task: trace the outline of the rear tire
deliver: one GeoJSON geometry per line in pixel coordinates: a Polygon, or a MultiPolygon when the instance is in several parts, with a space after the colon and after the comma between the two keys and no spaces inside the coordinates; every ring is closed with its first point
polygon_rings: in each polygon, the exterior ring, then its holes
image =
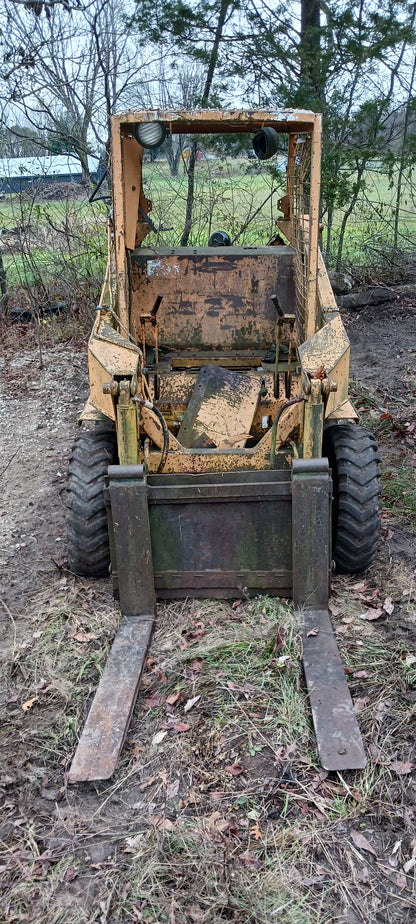
{"type": "Polygon", "coordinates": [[[80,575],[95,577],[99,577],[109,574],[110,556],[107,519],[104,494],[108,466],[116,461],[117,447],[115,430],[98,428],[80,432],[73,446],[68,469],[67,494],[67,513],[66,517],[67,529],[68,563],[70,570],[80,575]]]}
{"type": "Polygon", "coordinates": [[[323,447],[323,456],[328,458],[333,481],[332,528],[332,554],[337,570],[344,573],[353,573],[363,571],[369,567],[373,560],[377,544],[380,520],[380,511],[377,444],[371,432],[360,426],[344,423],[329,422],[324,428],[323,447]]]}

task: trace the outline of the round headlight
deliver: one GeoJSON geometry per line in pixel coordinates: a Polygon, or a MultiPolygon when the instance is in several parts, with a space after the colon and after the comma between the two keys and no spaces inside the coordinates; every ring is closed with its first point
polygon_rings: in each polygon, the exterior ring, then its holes
{"type": "Polygon", "coordinates": [[[163,142],[166,136],[166,129],[163,123],[158,121],[137,124],[134,129],[134,133],[137,141],[145,148],[154,149],[159,147],[163,142]]]}

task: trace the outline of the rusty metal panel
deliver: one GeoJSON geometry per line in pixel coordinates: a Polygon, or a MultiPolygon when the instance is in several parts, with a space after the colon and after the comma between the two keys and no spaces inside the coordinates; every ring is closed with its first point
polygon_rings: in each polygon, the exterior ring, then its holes
{"type": "Polygon", "coordinates": [[[318,370],[323,368],[328,377],[337,382],[337,391],[330,394],[326,403],[326,417],[348,399],[349,369],[350,343],[341,318],[338,314],[337,316],[327,323],[307,341],[299,346],[298,351],[302,366],[302,370],[308,375],[316,376],[318,370]]]}
{"type": "Polygon", "coordinates": [[[202,446],[210,446],[216,448],[243,448],[248,438],[259,398],[260,382],[257,377],[234,372],[215,365],[207,365],[200,370],[177,436],[178,441],[187,448],[202,446]]]}
{"type": "MultiPolygon", "coordinates": [[[[132,252],[132,323],[137,340],[141,340],[140,315],[150,312],[158,294],[164,294],[158,313],[159,346],[174,349],[192,348],[233,350],[238,349],[267,349],[275,339],[276,311],[270,297],[277,293],[283,312],[292,312],[294,302],[293,251],[292,247],[262,247],[190,248],[139,248],[132,252]]],[[[152,334],[148,344],[153,345],[152,334]]]]}
{"type": "Polygon", "coordinates": [[[108,779],[114,773],[137,696],[141,675],[149,644],[154,620],[154,614],[142,614],[138,616],[130,616],[123,619],[118,630],[109,655],[71,766],[68,779],[70,783],[103,779],[108,779]]]}
{"type": "Polygon", "coordinates": [[[311,130],[314,126],[316,117],[312,111],[289,108],[281,108],[274,110],[253,109],[249,110],[194,110],[179,109],[173,110],[134,110],[128,111],[112,118],[130,133],[133,125],[139,122],[160,120],[169,127],[170,134],[243,132],[252,132],[257,131],[265,126],[270,126],[283,133],[305,131],[311,130]]]}
{"type": "Polygon", "coordinates": [[[289,595],[292,583],[291,512],[290,471],[264,471],[199,476],[179,475],[148,476],[148,502],[156,592],[165,595],[170,588],[177,595],[212,595],[216,591],[227,597],[240,595],[245,588],[250,593],[271,592],[289,595]]]}
{"type": "Polygon", "coordinates": [[[366,757],[360,732],[346,680],[343,666],[327,609],[311,609],[307,608],[305,612],[305,622],[303,638],[303,664],[321,762],[323,767],[329,771],[364,768],[366,764],[366,757]]]}

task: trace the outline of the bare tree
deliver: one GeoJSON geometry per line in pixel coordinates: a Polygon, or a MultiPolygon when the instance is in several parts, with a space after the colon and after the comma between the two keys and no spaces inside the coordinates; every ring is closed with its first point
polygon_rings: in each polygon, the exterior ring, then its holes
{"type": "Polygon", "coordinates": [[[53,138],[59,139],[62,149],[75,154],[81,160],[83,179],[88,180],[88,156],[91,146],[108,151],[110,116],[119,103],[129,104],[129,89],[137,79],[137,71],[143,63],[131,34],[126,31],[123,15],[123,6],[115,0],[96,0],[76,6],[74,2],[18,3],[13,0],[6,0],[0,15],[0,26],[3,36],[3,59],[0,65],[0,95],[9,101],[8,118],[16,122],[20,119],[43,136],[45,146],[54,149],[53,138]]]}

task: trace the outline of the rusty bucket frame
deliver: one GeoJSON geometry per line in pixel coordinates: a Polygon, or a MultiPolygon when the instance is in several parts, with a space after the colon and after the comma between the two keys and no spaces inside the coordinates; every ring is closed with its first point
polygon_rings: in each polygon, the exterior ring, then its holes
{"type": "Polygon", "coordinates": [[[122,619],[69,773],[70,782],[109,778],[115,769],[136,697],[155,616],[157,597],[213,596],[224,597],[263,593],[291,596],[304,615],[304,666],[321,761],[330,770],[364,767],[366,759],[328,612],[332,483],[327,460],[322,458],[323,419],[357,417],[348,399],[349,344],[318,247],[321,117],[309,112],[285,110],[277,112],[131,112],[112,118],[113,218],[109,227],[109,260],[99,308],[89,343],[90,396],[81,420],[115,422],[119,463],[110,467],[106,492],[113,582],[119,596],[122,619]],[[278,248],[271,244],[254,248],[156,248],[143,245],[152,228],[150,200],[144,194],[142,176],[143,151],[134,134],[136,124],[159,120],[171,134],[255,133],[268,126],[288,137],[287,186],[278,206],[283,215],[276,223],[288,243],[278,248]],[[198,385],[199,370],[209,367],[246,372],[258,382],[258,402],[249,421],[252,445],[228,445],[226,436],[215,447],[185,446],[173,421],[185,414],[198,385]],[[273,338],[277,347],[274,365],[264,361],[264,351],[273,338]],[[289,358],[279,356],[282,336],[289,336],[289,358]],[[232,287],[222,281],[220,298],[218,280],[241,280],[232,287]],[[188,288],[191,277],[197,280],[195,290],[188,288]],[[186,295],[186,312],[182,311],[183,291],[186,295]],[[268,420],[265,434],[258,423],[268,420]]]}

